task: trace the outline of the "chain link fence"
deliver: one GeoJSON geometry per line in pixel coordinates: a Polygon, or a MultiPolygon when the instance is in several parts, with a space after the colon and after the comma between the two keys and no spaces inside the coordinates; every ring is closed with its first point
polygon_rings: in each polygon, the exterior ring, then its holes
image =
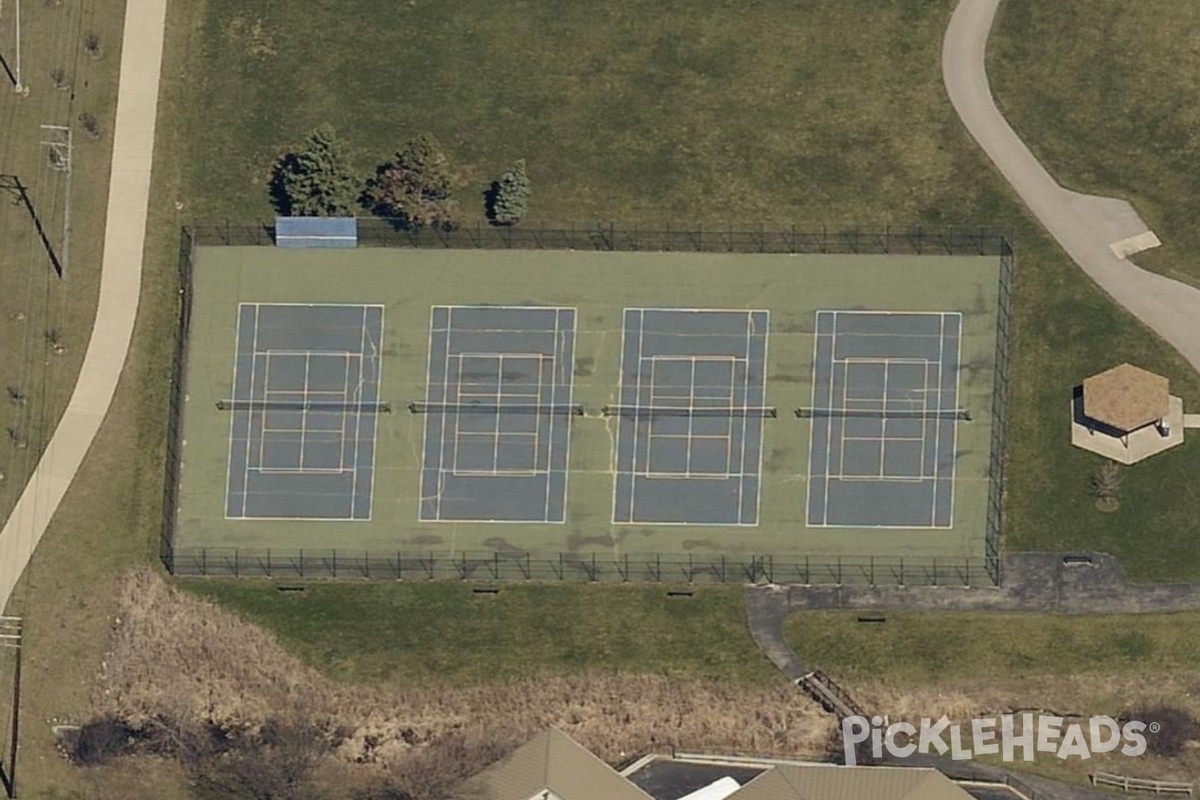
{"type": "Polygon", "coordinates": [[[181,452],[181,421],[191,303],[194,251],[197,246],[273,246],[274,225],[205,221],[181,230],[179,261],[180,290],[167,437],[167,462],[159,556],[169,571],[176,575],[311,578],[425,579],[557,581],[746,582],[847,585],[985,586],[999,583],[1012,298],[1016,260],[1006,235],[986,227],[949,227],[867,228],[851,227],[727,229],[700,226],[648,228],[602,224],[507,228],[481,224],[449,231],[426,228],[408,231],[392,219],[359,219],[359,246],[422,248],[723,252],[797,254],[882,254],[998,256],[1001,264],[988,507],[984,553],[979,559],[939,559],[787,555],[705,556],[639,554],[616,557],[598,555],[467,552],[452,554],[334,550],[257,550],[241,548],[176,548],[174,538],[181,452]]]}

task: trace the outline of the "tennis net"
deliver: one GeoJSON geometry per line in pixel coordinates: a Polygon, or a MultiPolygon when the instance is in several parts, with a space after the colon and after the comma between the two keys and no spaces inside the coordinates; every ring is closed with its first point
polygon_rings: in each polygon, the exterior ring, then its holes
{"type": "Polygon", "coordinates": [[[822,418],[919,419],[952,420],[970,421],[973,417],[968,409],[927,410],[875,409],[813,408],[803,407],[795,410],[795,415],[800,418],[822,418]]]}
{"type": "Polygon", "coordinates": [[[235,400],[218,400],[215,405],[219,411],[265,411],[274,410],[318,412],[365,413],[363,414],[392,413],[391,403],[385,401],[365,402],[352,402],[348,401],[336,402],[323,401],[235,400]]]}
{"type": "Polygon", "coordinates": [[[484,403],[444,403],[410,402],[407,409],[414,414],[428,414],[432,413],[445,414],[454,413],[515,414],[583,416],[584,412],[582,405],[566,404],[484,403]]]}
{"type": "Polygon", "coordinates": [[[778,416],[776,407],[754,406],[705,407],[640,406],[631,405],[613,405],[604,407],[600,410],[604,416],[613,416],[635,418],[676,417],[704,417],[727,418],[731,417],[774,418],[778,416]]]}

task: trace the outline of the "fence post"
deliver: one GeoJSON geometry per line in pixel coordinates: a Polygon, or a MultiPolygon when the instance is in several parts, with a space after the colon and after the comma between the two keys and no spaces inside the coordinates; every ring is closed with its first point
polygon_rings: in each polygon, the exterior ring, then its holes
{"type": "Polygon", "coordinates": [[[235,548],[234,553],[234,577],[240,577],[240,549],[235,548]]]}
{"type": "Polygon", "coordinates": [[[333,549],[332,552],[332,565],[331,563],[333,577],[336,578],[337,576],[337,560],[336,549],[333,549]]]}
{"type": "Polygon", "coordinates": [[[266,573],[268,578],[272,578],[271,562],[271,558],[270,549],[267,549],[266,554],[266,573]]]}

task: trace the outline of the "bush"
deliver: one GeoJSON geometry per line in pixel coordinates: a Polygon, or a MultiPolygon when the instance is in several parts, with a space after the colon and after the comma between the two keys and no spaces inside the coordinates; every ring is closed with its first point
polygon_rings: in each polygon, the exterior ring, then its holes
{"type": "Polygon", "coordinates": [[[1134,709],[1121,716],[1123,721],[1134,720],[1142,721],[1148,726],[1155,722],[1159,727],[1158,733],[1151,733],[1148,728],[1144,732],[1147,744],[1147,753],[1164,757],[1173,757],[1179,755],[1184,749],[1188,741],[1200,736],[1200,728],[1195,720],[1187,711],[1180,708],[1162,705],[1134,709]]]}
{"type": "Polygon", "coordinates": [[[89,766],[95,766],[107,763],[122,753],[131,741],[132,731],[123,723],[109,716],[104,716],[85,723],[80,729],[70,750],[70,755],[75,762],[89,766]]]}
{"type": "Polygon", "coordinates": [[[363,201],[375,214],[396,219],[403,228],[414,229],[429,226],[451,231],[457,224],[457,212],[453,192],[460,181],[447,156],[435,138],[430,135],[423,135],[406,144],[393,160],[379,165],[375,177],[369,180],[363,195],[363,201]]]}
{"type": "Polygon", "coordinates": [[[235,739],[226,751],[201,760],[192,768],[193,791],[198,800],[321,800],[324,796],[314,781],[317,762],[325,743],[319,732],[306,722],[270,720],[264,724],[261,737],[235,739]]]}
{"type": "Polygon", "coordinates": [[[279,213],[290,216],[351,216],[362,183],[350,169],[347,149],[332,126],[322,125],[310,132],[299,149],[285,154],[276,161],[271,180],[272,199],[279,213]]]}
{"type": "Polygon", "coordinates": [[[531,192],[524,160],[518,160],[510,171],[504,174],[499,181],[493,182],[490,189],[486,194],[487,216],[494,224],[511,226],[520,222],[527,212],[527,201],[531,192]]]}

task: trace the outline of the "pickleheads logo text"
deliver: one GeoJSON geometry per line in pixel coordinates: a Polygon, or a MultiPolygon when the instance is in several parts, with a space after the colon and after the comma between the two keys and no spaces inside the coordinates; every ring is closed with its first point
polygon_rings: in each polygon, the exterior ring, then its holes
{"type": "Polygon", "coordinates": [[[1145,731],[1157,732],[1158,724],[1135,721],[1119,722],[1107,716],[1093,716],[1085,723],[1064,724],[1064,718],[1026,713],[1018,717],[1011,714],[972,720],[969,725],[953,724],[944,716],[935,721],[922,719],[919,726],[906,722],[887,723],[882,717],[848,716],[841,721],[846,765],[856,765],[859,746],[869,742],[873,758],[883,758],[885,752],[896,759],[919,754],[951,755],[953,760],[968,760],[977,755],[1000,755],[1005,762],[1014,761],[1019,751],[1023,761],[1033,761],[1036,753],[1052,754],[1061,759],[1073,758],[1088,759],[1092,754],[1112,752],[1119,748],[1122,754],[1133,757],[1142,755],[1146,749],[1145,731]]]}

